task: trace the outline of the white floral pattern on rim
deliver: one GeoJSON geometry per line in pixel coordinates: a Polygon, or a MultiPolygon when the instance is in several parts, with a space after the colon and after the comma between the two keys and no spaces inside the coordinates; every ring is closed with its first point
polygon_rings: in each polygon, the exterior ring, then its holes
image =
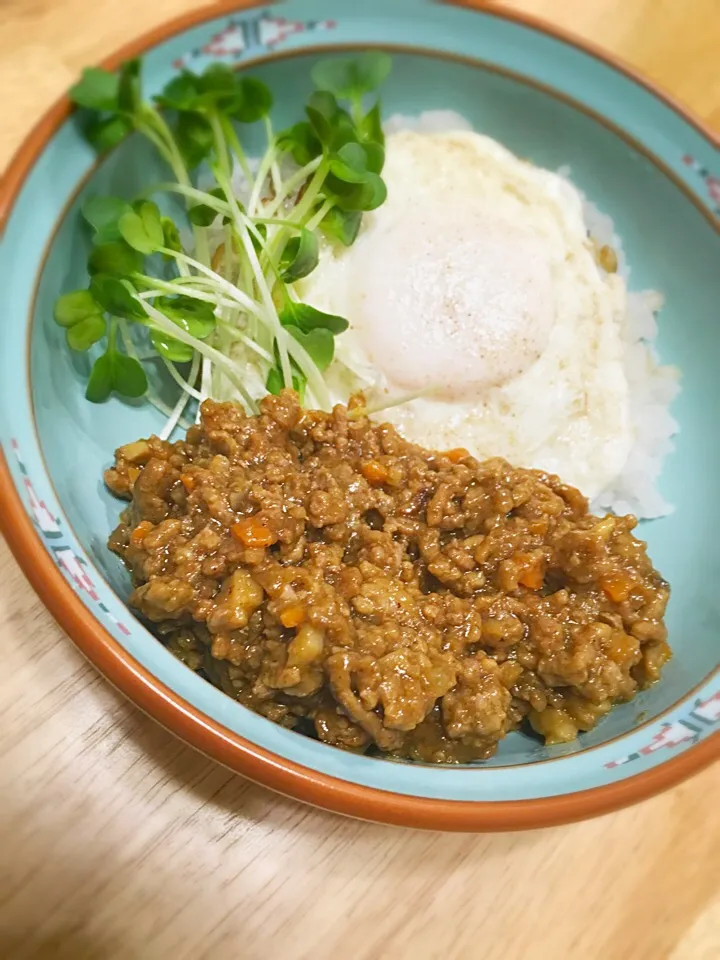
{"type": "Polygon", "coordinates": [[[665,747],[671,749],[685,743],[696,743],[720,721],[720,691],[707,700],[697,699],[686,716],[672,722],[665,722],[649,743],[637,751],[619,759],[606,763],[605,768],[610,769],[635,761],[665,747]]]}
{"type": "Polygon", "coordinates": [[[264,12],[256,16],[230,19],[222,30],[213,35],[208,42],[174,61],[172,65],[181,70],[198,61],[218,61],[235,62],[254,50],[272,50],[288,39],[300,33],[312,31],[334,29],[338,23],[333,20],[312,20],[308,21],[290,20],[264,12]]]}
{"type": "Polygon", "coordinates": [[[13,437],[11,445],[22,476],[29,509],[29,513],[41,535],[51,556],[79,595],[86,594],[125,636],[130,636],[130,629],[122,622],[117,619],[100,599],[88,570],[88,565],[82,557],[77,555],[67,541],[61,526],[61,521],[51,513],[44,502],[37,495],[22,458],[17,440],[13,437]]]}

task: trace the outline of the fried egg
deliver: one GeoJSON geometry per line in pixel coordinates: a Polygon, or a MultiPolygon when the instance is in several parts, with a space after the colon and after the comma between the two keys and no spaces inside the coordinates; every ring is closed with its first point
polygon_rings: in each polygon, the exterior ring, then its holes
{"type": "Polygon", "coordinates": [[[468,130],[431,132],[403,128],[387,136],[384,176],[389,191],[386,203],[365,217],[359,237],[350,249],[324,249],[318,268],[303,283],[300,296],[318,308],[347,317],[351,329],[337,339],[337,361],[328,378],[339,400],[360,386],[377,416],[393,422],[408,439],[441,450],[463,446],[479,458],[499,456],[518,466],[534,467],[558,474],[593,499],[621,472],[633,443],[622,333],[627,293],[622,277],[602,270],[586,228],[581,196],[565,178],[521,160],[492,139],[468,130]]]}

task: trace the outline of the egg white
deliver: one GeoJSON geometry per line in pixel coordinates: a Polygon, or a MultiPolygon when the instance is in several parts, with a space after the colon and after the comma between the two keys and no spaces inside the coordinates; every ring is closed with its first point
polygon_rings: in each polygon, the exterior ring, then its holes
{"type": "Polygon", "coordinates": [[[339,362],[331,368],[329,380],[338,399],[346,399],[349,390],[364,388],[371,409],[410,395],[416,398],[378,414],[394,423],[408,439],[436,449],[464,447],[480,458],[502,456],[514,464],[553,471],[594,499],[622,470],[633,443],[621,329],[628,294],[621,276],[606,274],[598,265],[586,228],[580,194],[563,178],[521,160],[492,139],[467,130],[428,133],[405,129],[388,135],[385,170],[388,198],[383,206],[365,217],[358,241],[349,249],[326,248],[317,269],[301,284],[300,296],[320,309],[346,316],[352,327],[337,340],[339,362]]]}

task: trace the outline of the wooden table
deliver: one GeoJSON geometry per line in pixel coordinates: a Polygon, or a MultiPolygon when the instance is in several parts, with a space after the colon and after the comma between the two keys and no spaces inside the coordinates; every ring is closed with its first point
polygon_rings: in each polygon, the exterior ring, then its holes
{"type": "MultiPolygon", "coordinates": [[[[591,822],[542,832],[476,837],[416,833],[358,823],[323,814],[250,785],[182,745],[119,697],[82,659],[31,592],[4,545],[0,544],[0,945],[0,957],[129,960],[208,958],[215,960],[301,960],[306,957],[516,960],[716,960],[720,955],[720,768],[708,771],[674,791],[626,811],[591,822]]],[[[0,0],[0,88],[3,92],[0,168],[40,114],[82,68],[153,25],[198,4],[179,0],[0,0]]],[[[607,47],[660,82],[720,130],[720,18],[717,0],[519,0],[509,5],[538,13],[607,47]]]]}

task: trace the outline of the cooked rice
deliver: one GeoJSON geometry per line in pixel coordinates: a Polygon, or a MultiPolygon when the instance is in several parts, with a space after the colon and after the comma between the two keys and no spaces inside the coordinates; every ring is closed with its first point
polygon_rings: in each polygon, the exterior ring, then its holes
{"type": "MultiPolygon", "coordinates": [[[[655,345],[658,330],[656,316],[663,304],[663,296],[657,290],[628,291],[626,315],[622,335],[626,345],[624,365],[630,391],[630,412],[634,443],[623,470],[609,487],[596,498],[592,507],[601,512],[612,510],[620,515],[630,513],[646,520],[670,514],[674,507],[663,497],[657,486],[664,458],[674,447],[672,439],[680,428],[670,412],[670,405],[680,390],[678,368],[660,364],[655,345]]],[[[617,272],[629,286],[630,273],[621,239],[615,231],[613,219],[602,212],[573,185],[583,199],[588,233],[598,248],[608,245],[617,257],[617,272]]],[[[414,117],[397,114],[391,117],[385,125],[386,132],[390,133],[405,129],[431,133],[473,129],[468,121],[455,111],[426,111],[414,117]]],[[[570,169],[565,167],[557,171],[570,182],[570,169]]]]}

